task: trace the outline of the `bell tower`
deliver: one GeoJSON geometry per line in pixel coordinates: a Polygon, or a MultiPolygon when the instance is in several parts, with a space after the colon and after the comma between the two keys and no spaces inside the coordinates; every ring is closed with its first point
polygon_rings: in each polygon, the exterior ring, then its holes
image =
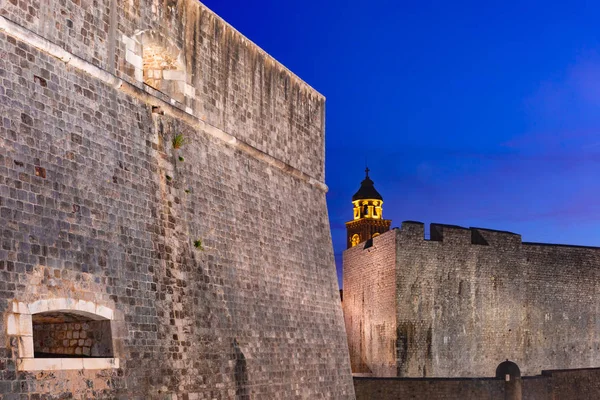
{"type": "Polygon", "coordinates": [[[374,183],[369,176],[369,171],[368,166],[365,171],[366,175],[365,179],[361,182],[361,188],[352,196],[353,210],[353,221],[346,222],[347,234],[347,248],[355,246],[382,233],[386,232],[390,230],[391,220],[385,220],[382,216],[382,210],[383,198],[374,187],[374,183]]]}

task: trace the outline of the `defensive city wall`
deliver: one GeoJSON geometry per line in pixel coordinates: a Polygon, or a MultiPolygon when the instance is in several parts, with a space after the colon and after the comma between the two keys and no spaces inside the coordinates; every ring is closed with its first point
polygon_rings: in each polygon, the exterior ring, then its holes
{"type": "Polygon", "coordinates": [[[600,369],[589,369],[559,370],[542,371],[541,375],[518,378],[509,380],[494,378],[382,378],[354,377],[357,400],[437,399],[442,400],[569,400],[600,399],[600,369]]]}
{"type": "Polygon", "coordinates": [[[324,171],[324,98],[195,0],[0,0],[0,397],[7,400],[25,398],[195,399],[256,398],[289,399],[354,398],[342,313],[339,300],[325,198],[324,171]]]}
{"type": "Polygon", "coordinates": [[[401,228],[392,230],[344,252],[344,309],[353,372],[382,377],[463,377],[494,376],[494,370],[499,362],[509,359],[517,363],[524,375],[537,375],[544,369],[572,369],[597,367],[600,363],[600,313],[598,299],[600,295],[600,248],[530,243],[522,243],[520,235],[484,229],[432,224],[429,239],[425,240],[423,223],[404,222],[401,228]]]}

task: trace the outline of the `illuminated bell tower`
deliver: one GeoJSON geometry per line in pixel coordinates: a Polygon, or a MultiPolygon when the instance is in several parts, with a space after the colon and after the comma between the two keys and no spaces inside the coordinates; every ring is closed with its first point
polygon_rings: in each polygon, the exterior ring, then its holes
{"type": "Polygon", "coordinates": [[[366,167],[366,177],[361,183],[360,189],[354,194],[352,198],[354,217],[352,221],[346,222],[347,234],[347,248],[353,247],[360,243],[379,235],[390,230],[391,220],[385,220],[382,216],[382,210],[383,198],[374,187],[374,183],[369,177],[369,169],[366,167]]]}

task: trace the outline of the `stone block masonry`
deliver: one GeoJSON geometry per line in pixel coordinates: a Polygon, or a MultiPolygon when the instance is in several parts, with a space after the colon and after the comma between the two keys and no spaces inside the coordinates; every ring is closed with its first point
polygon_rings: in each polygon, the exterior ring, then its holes
{"type": "Polygon", "coordinates": [[[360,245],[344,251],[344,313],[353,372],[375,376],[424,377],[464,377],[493,376],[497,365],[507,359],[516,362],[525,375],[538,375],[543,368],[562,369],[593,368],[600,365],[600,333],[597,328],[600,320],[596,299],[600,289],[600,248],[521,242],[521,235],[487,229],[431,224],[431,240],[424,239],[423,223],[404,222],[401,227],[375,238],[371,247],[360,245]]]}
{"type": "Polygon", "coordinates": [[[396,282],[395,269],[388,266],[395,264],[396,254],[395,242],[397,237],[395,231],[390,231],[372,239],[372,246],[365,249],[363,243],[344,252],[343,257],[344,273],[343,277],[344,297],[343,303],[346,329],[348,335],[352,369],[353,372],[371,374],[375,376],[396,376],[396,344],[394,339],[396,334],[396,282]]]}
{"type": "Polygon", "coordinates": [[[595,299],[600,287],[600,248],[522,243],[520,234],[483,229],[431,224],[431,241],[424,240],[421,232],[415,235],[408,233],[417,224],[405,224],[397,232],[397,264],[398,376],[493,376],[496,365],[506,359],[516,362],[524,375],[536,375],[544,368],[559,369],[588,368],[600,365],[599,347],[600,335],[596,328],[600,317],[595,299]]]}
{"type": "MultiPolygon", "coordinates": [[[[21,398],[194,399],[352,399],[354,395],[327,217],[324,178],[324,98],[196,1],[66,1],[32,2],[0,1],[0,258],[0,392],[5,400],[21,398]],[[111,358],[35,358],[60,336],[48,326],[36,328],[36,318],[60,314],[86,318],[110,326],[111,358]],[[178,150],[171,143],[178,134],[186,139],[178,150]],[[171,63],[151,62],[159,54],[171,63]]],[[[82,329],[66,329],[81,336],[82,329]]]]}

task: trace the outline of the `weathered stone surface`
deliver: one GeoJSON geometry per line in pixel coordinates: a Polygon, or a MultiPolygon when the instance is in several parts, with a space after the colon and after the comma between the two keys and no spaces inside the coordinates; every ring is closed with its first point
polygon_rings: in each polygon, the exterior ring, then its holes
{"type": "Polygon", "coordinates": [[[394,266],[396,258],[396,231],[390,231],[373,238],[373,246],[365,250],[363,243],[343,253],[343,263],[344,313],[348,338],[352,371],[358,373],[367,373],[379,377],[396,376],[396,275],[394,266]]]}
{"type": "Polygon", "coordinates": [[[431,240],[425,240],[423,224],[404,222],[402,227],[375,238],[371,248],[364,250],[362,245],[344,251],[344,310],[353,370],[357,372],[386,376],[425,377],[459,377],[494,376],[495,367],[506,358],[515,361],[523,374],[536,375],[544,368],[559,369],[586,368],[600,366],[600,332],[597,328],[600,321],[597,304],[597,295],[600,290],[600,248],[522,243],[520,235],[483,229],[431,224],[431,240]]]}
{"type": "Polygon", "coordinates": [[[324,192],[324,98],[196,1],[65,1],[2,2],[3,27],[17,25],[37,34],[18,39],[0,28],[0,314],[0,388],[14,397],[55,398],[70,392],[74,398],[186,398],[193,399],[256,398],[354,398],[337,285],[324,192]],[[19,372],[20,316],[64,307],[111,319],[115,367],[96,371],[92,361],[81,361],[83,370],[63,370],[79,361],[51,361],[53,372],[19,372]],[[139,32],[151,32],[161,47],[180,58],[186,81],[176,81],[177,99],[143,84],[139,60],[126,52],[144,58],[139,32]],[[174,150],[172,140],[180,133],[186,139],[182,147],[174,150]]]}

